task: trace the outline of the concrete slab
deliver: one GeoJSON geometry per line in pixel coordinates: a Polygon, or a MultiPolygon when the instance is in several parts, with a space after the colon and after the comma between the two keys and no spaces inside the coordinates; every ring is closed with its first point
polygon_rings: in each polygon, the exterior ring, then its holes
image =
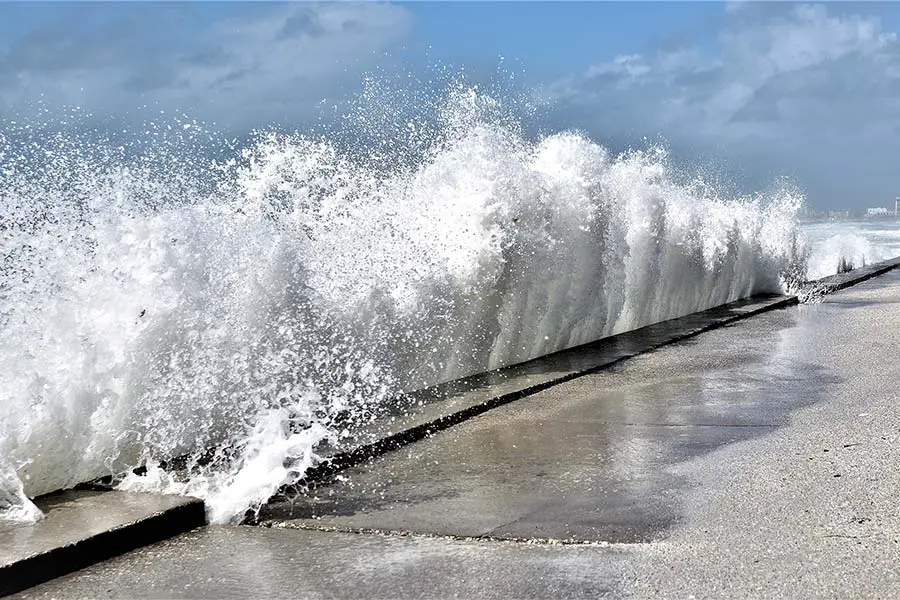
{"type": "MultiPolygon", "coordinates": [[[[333,459],[310,473],[309,482],[321,481],[339,471],[356,466],[519,399],[536,394],[565,394],[569,388],[553,388],[619,364],[624,360],[733,324],[746,318],[796,304],[796,296],[754,297],[633,331],[493,372],[438,386],[394,405],[393,413],[347,439],[348,447],[332,449],[333,459]]],[[[663,479],[661,466],[680,459],[678,447],[701,453],[727,442],[748,438],[779,423],[741,422],[742,413],[757,416],[786,411],[805,404],[810,395],[777,380],[748,378],[743,355],[747,347],[737,344],[730,359],[738,366],[739,378],[720,371],[716,384],[727,403],[727,413],[709,423],[693,422],[648,425],[641,432],[633,428],[625,437],[632,442],[664,447],[652,482],[645,482],[636,505],[630,492],[605,498],[602,503],[575,494],[567,502],[577,514],[570,514],[567,524],[561,528],[553,514],[561,500],[541,494],[522,495],[523,490],[504,489],[505,497],[528,498],[524,503],[508,499],[499,516],[480,513],[462,526],[442,521],[439,531],[459,535],[488,535],[508,537],[559,537],[588,540],[643,541],[654,537],[674,520],[673,512],[657,500],[655,489],[668,490],[672,485],[663,479]],[[747,401],[742,391],[765,383],[766,407],[747,401]],[[670,429],[676,426],[688,426],[694,431],[670,429]],[[736,391],[741,397],[731,402],[736,391]]],[[[322,522],[331,527],[354,529],[430,530],[428,524],[418,523],[408,506],[410,498],[420,498],[419,506],[429,503],[428,520],[437,512],[473,514],[461,499],[447,507],[448,497],[466,497],[461,489],[430,489],[416,480],[421,474],[405,465],[390,464],[385,468],[376,462],[373,470],[395,469],[409,475],[399,485],[391,479],[391,491],[378,490],[378,502],[391,508],[361,516],[353,507],[367,503],[351,490],[369,485],[338,483],[328,494],[341,497],[340,506],[331,506],[316,495],[301,494],[298,502],[290,491],[263,511],[261,519],[279,519],[286,515],[322,522]],[[396,519],[397,507],[403,506],[403,519],[396,519]]],[[[816,294],[832,293],[894,270],[900,263],[900,257],[817,281],[816,294]]],[[[576,464],[597,449],[606,435],[601,428],[592,430],[598,440],[580,455],[552,456],[536,445],[528,456],[517,457],[514,462],[532,466],[535,475],[553,468],[546,461],[557,459],[576,464]]],[[[577,422],[604,418],[587,416],[584,404],[627,407],[627,398],[613,396],[619,381],[602,382],[603,397],[583,396],[577,422]]],[[[830,382],[826,369],[801,369],[789,379],[804,386],[830,382]]],[[[585,495],[598,487],[620,489],[617,481],[604,480],[604,475],[586,475],[585,495]]],[[[657,399],[671,394],[680,381],[670,378],[649,395],[657,399]]],[[[434,453],[451,457],[456,443],[449,443],[434,453]]],[[[579,433],[564,428],[555,434],[560,440],[579,433]]],[[[356,483],[368,467],[348,471],[356,483]]],[[[763,357],[773,340],[770,336],[757,351],[763,357]]],[[[380,475],[361,479],[368,483],[380,475]]]]}
{"type": "Polygon", "coordinates": [[[676,466],[673,471],[692,483],[682,501],[685,517],[662,542],[645,547],[634,567],[633,598],[895,598],[900,582],[897,559],[900,546],[900,513],[897,509],[897,491],[900,487],[900,396],[897,361],[900,350],[900,273],[895,271],[829,297],[823,303],[799,307],[800,321],[772,351],[786,361],[803,352],[804,359],[826,367],[837,383],[813,388],[820,400],[792,414],[790,424],[756,440],[728,446],[676,466]]]}
{"type": "Polygon", "coordinates": [[[113,492],[68,491],[37,498],[36,503],[46,516],[35,525],[10,528],[0,531],[0,595],[9,594],[148,544],[176,535],[205,524],[204,503],[195,499],[162,495],[113,492]]]}
{"type": "Polygon", "coordinates": [[[363,598],[372,599],[493,598],[540,599],[552,598],[595,599],[621,595],[622,575],[628,553],[620,549],[591,546],[556,546],[414,537],[395,537],[243,527],[208,527],[123,556],[21,593],[17,599],[82,598],[176,599],[183,598],[363,598]]]}

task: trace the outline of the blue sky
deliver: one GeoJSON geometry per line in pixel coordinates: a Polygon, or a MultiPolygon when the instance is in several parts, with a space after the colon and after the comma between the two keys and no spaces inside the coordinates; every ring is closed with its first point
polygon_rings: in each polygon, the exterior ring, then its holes
{"type": "Polygon", "coordinates": [[[534,77],[554,78],[565,72],[577,72],[587,69],[599,58],[640,52],[690,31],[701,44],[709,44],[713,39],[704,33],[704,26],[714,22],[723,14],[723,4],[696,3],[691,7],[681,3],[574,2],[561,4],[550,2],[466,2],[456,3],[422,2],[405,5],[415,18],[417,36],[431,45],[436,55],[444,60],[473,62],[494,60],[499,56],[520,60],[534,77]]]}
{"type": "Polygon", "coordinates": [[[642,144],[645,137],[665,140],[682,159],[722,164],[749,185],[760,186],[785,173],[807,190],[812,205],[821,208],[890,204],[900,190],[900,4],[867,2],[810,4],[729,2],[652,3],[648,2],[451,2],[287,4],[283,3],[0,3],[0,116],[22,118],[39,106],[52,111],[72,104],[98,115],[141,115],[140,107],[181,112],[234,132],[273,125],[302,128],[322,118],[324,106],[339,104],[357,91],[365,73],[401,71],[428,80],[438,64],[464,70],[476,81],[489,81],[500,67],[515,75],[516,92],[540,101],[543,121],[551,128],[579,128],[613,148],[642,144]]]}

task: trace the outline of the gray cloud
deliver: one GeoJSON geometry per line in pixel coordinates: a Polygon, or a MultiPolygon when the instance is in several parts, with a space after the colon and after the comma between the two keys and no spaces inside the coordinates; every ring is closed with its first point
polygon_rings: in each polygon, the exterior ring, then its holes
{"type": "Polygon", "coordinates": [[[27,112],[29,103],[40,97],[45,104],[75,105],[106,114],[131,111],[145,104],[184,112],[234,128],[261,126],[272,122],[297,123],[310,118],[321,98],[344,95],[348,86],[358,85],[361,71],[375,62],[377,53],[405,39],[413,20],[403,7],[375,3],[357,4],[345,3],[301,4],[248,6],[252,13],[195,29],[178,24],[189,17],[189,5],[159,5],[158,10],[111,5],[86,5],[77,20],[30,33],[0,53],[0,105],[27,112]]]}
{"type": "Polygon", "coordinates": [[[221,47],[208,47],[191,52],[184,57],[185,62],[197,66],[211,68],[225,67],[236,58],[230,53],[221,47]]]}
{"type": "Polygon", "coordinates": [[[547,87],[561,114],[577,114],[589,122],[579,124],[598,135],[617,137],[634,130],[659,132],[676,145],[690,145],[727,153],[735,159],[754,157],[758,177],[771,177],[773,163],[808,188],[812,204],[835,207],[850,197],[868,197],[868,202],[900,194],[900,177],[883,175],[897,172],[894,166],[900,145],[895,133],[900,122],[900,43],[896,33],[884,30],[878,18],[855,15],[834,15],[826,6],[742,4],[730,6],[718,37],[720,51],[714,54],[681,46],[672,51],[661,49],[653,54],[618,57],[592,67],[579,77],[565,79],[547,87]],[[878,178],[858,179],[856,173],[879,173],[878,178]],[[835,168],[843,160],[844,168],[835,168]]]}
{"type": "MultiPolygon", "coordinates": [[[[892,198],[900,192],[895,159],[900,152],[900,40],[875,17],[836,13],[833,7],[754,2],[729,4],[723,18],[715,21],[718,42],[714,49],[690,45],[696,34],[674,32],[653,42],[651,51],[609,58],[580,73],[544,85],[538,105],[550,107],[549,124],[584,129],[616,147],[662,135],[675,148],[736,163],[763,185],[780,172],[795,176],[816,205],[840,205],[847,197],[892,198]]],[[[287,127],[304,124],[360,86],[363,73],[382,64],[382,54],[411,38],[412,18],[402,6],[376,3],[276,4],[241,4],[242,16],[196,26],[191,4],[112,4],[84,5],[65,13],[58,23],[0,45],[0,110],[24,111],[39,97],[43,105],[77,105],[103,115],[134,111],[139,105],[181,112],[236,130],[278,123],[287,127]]]]}
{"type": "Polygon", "coordinates": [[[327,30],[320,21],[319,16],[316,11],[309,9],[303,9],[287,18],[279,34],[279,39],[286,39],[298,37],[305,35],[313,38],[320,37],[326,34],[327,30]]]}
{"type": "Polygon", "coordinates": [[[139,72],[128,78],[122,83],[122,89],[126,91],[142,93],[167,88],[172,88],[178,80],[178,74],[177,70],[164,65],[150,64],[145,67],[139,72]]]}

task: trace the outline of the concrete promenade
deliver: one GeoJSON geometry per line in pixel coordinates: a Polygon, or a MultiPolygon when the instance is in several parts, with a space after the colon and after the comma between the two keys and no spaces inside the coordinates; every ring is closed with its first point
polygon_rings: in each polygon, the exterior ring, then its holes
{"type": "Polygon", "coordinates": [[[452,597],[531,598],[665,597],[732,598],[892,597],[898,595],[900,536],[900,469],[897,354],[900,350],[900,273],[893,271],[826,297],[824,302],[776,310],[628,359],[611,369],[577,378],[499,407],[341,473],[340,479],[308,496],[267,507],[260,517],[265,526],[207,527],[140,549],[22,592],[20,598],[448,598],[452,597]]]}

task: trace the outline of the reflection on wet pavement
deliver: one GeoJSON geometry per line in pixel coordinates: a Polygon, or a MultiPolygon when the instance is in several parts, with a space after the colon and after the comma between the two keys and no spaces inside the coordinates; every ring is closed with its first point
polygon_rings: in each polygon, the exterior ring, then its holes
{"type": "Polygon", "coordinates": [[[268,523],[290,521],[291,526],[408,531],[446,535],[557,539],[575,541],[638,542],[654,539],[679,518],[679,492],[685,484],[669,467],[727,444],[759,436],[787,422],[793,409],[815,402],[825,387],[841,382],[815,360],[815,345],[821,341],[822,328],[809,326],[809,314],[829,309],[821,306],[771,312],[629,360],[603,372],[588,375],[496,409],[427,439],[342,473],[335,483],[265,508],[259,518],[268,523]]]}

